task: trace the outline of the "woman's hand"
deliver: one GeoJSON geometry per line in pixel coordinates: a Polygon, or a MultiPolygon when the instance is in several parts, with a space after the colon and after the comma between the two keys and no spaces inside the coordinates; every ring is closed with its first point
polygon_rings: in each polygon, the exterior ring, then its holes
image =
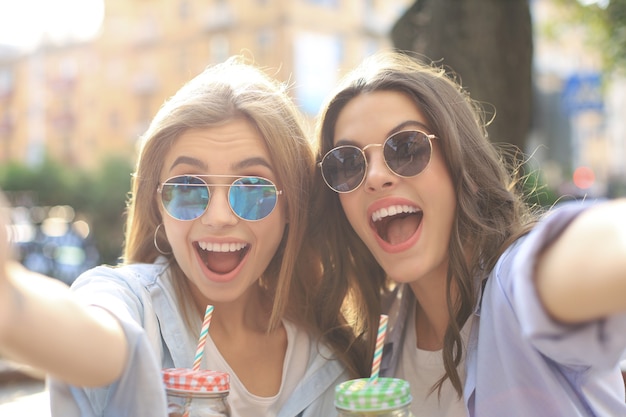
{"type": "Polygon", "coordinates": [[[0,354],[8,359],[28,365],[51,374],[59,379],[78,386],[101,386],[112,382],[120,376],[126,364],[127,346],[125,335],[117,319],[102,308],[83,305],[61,281],[28,270],[10,258],[10,244],[7,238],[8,219],[5,200],[0,203],[0,354]]]}
{"type": "Polygon", "coordinates": [[[535,276],[538,293],[546,309],[554,318],[563,322],[574,323],[587,321],[626,311],[626,199],[618,199],[600,204],[579,215],[563,232],[559,238],[545,250],[538,262],[535,276]]]}
{"type": "Polygon", "coordinates": [[[8,237],[7,228],[9,226],[7,213],[8,211],[8,206],[4,198],[0,193],[0,285],[2,285],[6,279],[6,274],[5,270],[9,255],[10,246],[8,241],[8,237]]]}
{"type": "Polygon", "coordinates": [[[0,348],[2,345],[3,336],[9,319],[10,312],[12,309],[12,291],[8,278],[8,267],[10,247],[7,230],[8,224],[8,205],[3,195],[0,194],[0,348]]]}
{"type": "Polygon", "coordinates": [[[10,206],[0,190],[0,352],[8,353],[4,350],[8,349],[11,328],[18,314],[19,307],[23,301],[22,294],[15,284],[14,277],[18,277],[29,273],[23,266],[12,258],[12,250],[9,231],[10,223],[10,206]]]}

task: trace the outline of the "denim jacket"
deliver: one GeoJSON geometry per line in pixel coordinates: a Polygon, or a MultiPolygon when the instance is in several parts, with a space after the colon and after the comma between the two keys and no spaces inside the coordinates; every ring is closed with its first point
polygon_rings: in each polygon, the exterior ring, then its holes
{"type": "MultiPolygon", "coordinates": [[[[109,386],[87,389],[68,385],[55,380],[49,381],[52,417],[94,417],[98,416],[133,417],[166,417],[166,398],[161,376],[161,368],[178,367],[191,368],[198,336],[189,333],[175,302],[169,276],[169,267],[163,258],[152,264],[137,264],[115,268],[103,266],[86,271],[71,287],[87,304],[101,306],[115,315],[121,323],[128,340],[128,365],[120,378],[109,386]]],[[[348,372],[327,346],[312,340],[307,370],[304,377],[276,417],[311,417],[335,415],[334,400],[334,386],[348,379],[348,372]]]]}

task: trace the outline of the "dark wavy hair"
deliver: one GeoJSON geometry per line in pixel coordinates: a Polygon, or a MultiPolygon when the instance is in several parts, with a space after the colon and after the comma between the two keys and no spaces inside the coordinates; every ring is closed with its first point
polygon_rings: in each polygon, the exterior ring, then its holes
{"type": "MultiPolygon", "coordinates": [[[[456,192],[457,208],[449,245],[449,261],[446,286],[459,289],[456,296],[448,292],[447,309],[451,318],[444,339],[443,354],[445,373],[432,390],[440,390],[443,382],[449,378],[458,395],[462,397],[462,384],[457,369],[462,357],[463,349],[460,330],[475,307],[483,279],[506,247],[515,239],[528,231],[535,217],[524,201],[516,176],[517,169],[509,164],[512,149],[497,149],[487,138],[482,109],[469,96],[451,74],[444,69],[397,51],[386,51],[371,56],[345,77],[321,111],[316,134],[318,142],[317,163],[333,146],[335,124],[341,111],[347,103],[361,94],[376,91],[398,91],[410,97],[425,117],[431,132],[441,139],[439,143],[456,192]]],[[[327,292],[347,293],[357,306],[352,315],[357,332],[367,341],[371,356],[376,335],[381,306],[381,296],[389,287],[389,282],[383,270],[351,227],[341,207],[338,196],[325,185],[318,168],[314,190],[315,195],[312,222],[317,225],[312,238],[323,250],[323,266],[326,277],[327,292]]]]}

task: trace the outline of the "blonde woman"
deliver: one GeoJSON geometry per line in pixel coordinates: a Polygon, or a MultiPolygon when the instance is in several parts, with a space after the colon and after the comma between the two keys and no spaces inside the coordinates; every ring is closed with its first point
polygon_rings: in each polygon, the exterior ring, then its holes
{"type": "Polygon", "coordinates": [[[6,352],[20,352],[18,358],[49,371],[52,378],[50,389],[53,416],[165,416],[165,398],[160,376],[161,368],[191,367],[206,304],[215,306],[202,367],[231,373],[230,403],[233,416],[311,416],[332,415],[334,386],[347,378],[360,375],[358,345],[340,312],[343,294],[326,297],[321,291],[318,256],[304,239],[314,164],[313,152],[303,130],[302,122],[284,87],[265,76],[261,70],[236,58],[210,68],[188,83],[163,105],[145,134],[129,201],[123,267],[98,267],[77,278],[70,294],[59,289],[58,295],[29,291],[10,278],[2,284],[11,288],[0,293],[6,302],[0,308],[0,345],[6,352]],[[32,331],[47,326],[40,334],[32,331]]]}

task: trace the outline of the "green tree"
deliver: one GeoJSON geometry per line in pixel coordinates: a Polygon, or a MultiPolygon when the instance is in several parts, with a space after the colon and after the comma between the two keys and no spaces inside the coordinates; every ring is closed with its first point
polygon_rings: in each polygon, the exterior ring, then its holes
{"type": "Polygon", "coordinates": [[[130,190],[132,166],[125,158],[108,158],[102,165],[87,181],[90,192],[82,196],[81,206],[84,212],[88,213],[94,237],[104,263],[115,264],[120,256],[124,238],[123,234],[124,230],[126,200],[130,190]]]}
{"type": "Polygon", "coordinates": [[[588,45],[601,53],[606,71],[611,72],[618,71],[622,72],[626,70],[626,0],[553,0],[563,11],[563,19],[557,22],[553,22],[546,32],[550,35],[550,30],[557,32],[564,25],[578,24],[585,25],[588,45]]]}
{"type": "Polygon", "coordinates": [[[121,253],[124,229],[126,198],[130,189],[132,167],[126,158],[107,157],[97,171],[89,172],[70,168],[47,159],[41,166],[30,167],[17,163],[10,163],[0,167],[0,188],[11,198],[13,205],[42,206],[69,205],[74,209],[77,217],[84,220],[90,225],[91,235],[100,254],[100,262],[112,264],[116,263],[121,253]]]}
{"type": "Polygon", "coordinates": [[[26,193],[33,199],[32,204],[49,206],[67,204],[67,201],[73,201],[74,189],[79,179],[85,175],[79,172],[69,170],[61,164],[50,159],[46,159],[42,164],[36,167],[29,167],[20,163],[12,162],[2,167],[0,171],[0,187],[6,192],[16,195],[26,193]]]}

